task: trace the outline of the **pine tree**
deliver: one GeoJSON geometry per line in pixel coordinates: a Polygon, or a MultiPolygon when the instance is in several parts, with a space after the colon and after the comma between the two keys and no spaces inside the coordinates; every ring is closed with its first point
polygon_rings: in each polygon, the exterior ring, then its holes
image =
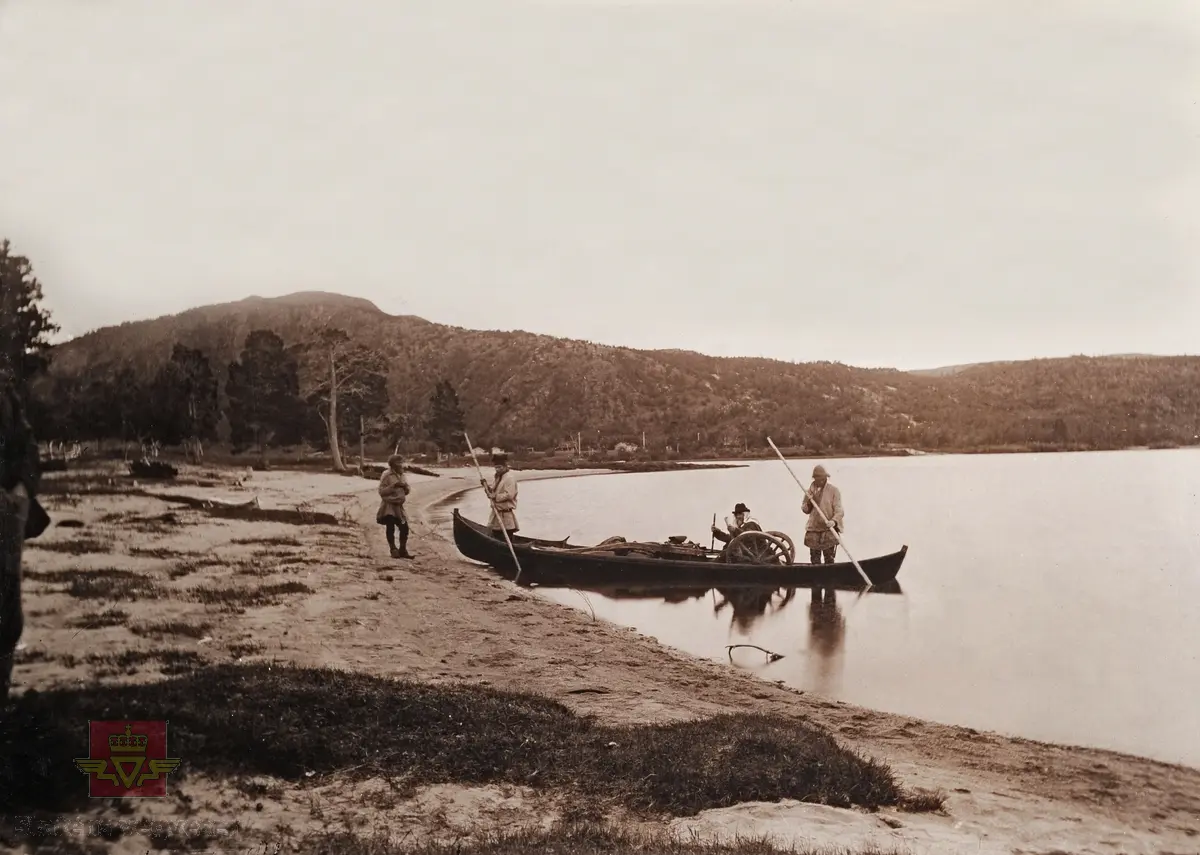
{"type": "Polygon", "coordinates": [[[60,330],[50,319],[50,312],[41,306],[43,294],[41,285],[34,275],[29,259],[14,253],[8,240],[3,238],[0,242],[0,374],[10,377],[20,392],[25,396],[30,382],[48,367],[49,336],[60,330]]]}
{"type": "Polygon", "coordinates": [[[426,424],[428,435],[442,453],[449,453],[452,449],[461,448],[465,431],[465,417],[458,398],[457,392],[448,380],[442,379],[436,386],[430,401],[430,413],[426,424]]]}
{"type": "Polygon", "coordinates": [[[229,415],[231,438],[235,444],[253,443],[261,453],[272,440],[284,445],[298,438],[303,405],[299,397],[299,373],[295,359],[287,353],[281,338],[274,331],[260,329],[249,332],[239,360],[229,365],[226,391],[230,402],[229,415]]]}

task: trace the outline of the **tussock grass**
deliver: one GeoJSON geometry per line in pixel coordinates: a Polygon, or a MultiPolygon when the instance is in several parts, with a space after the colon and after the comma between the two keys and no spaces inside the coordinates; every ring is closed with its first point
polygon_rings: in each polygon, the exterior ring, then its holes
{"type": "Polygon", "coordinates": [[[143,533],[158,534],[171,532],[180,525],[177,515],[173,511],[160,514],[147,516],[135,514],[118,515],[111,523],[120,528],[126,528],[136,530],[143,533]]]}
{"type": "Polygon", "coordinates": [[[159,649],[155,650],[127,650],[116,653],[101,654],[97,653],[89,654],[84,661],[96,667],[99,676],[135,673],[149,663],[157,664],[162,673],[169,675],[187,673],[203,664],[203,659],[195,651],[171,649],[159,649]]]}
{"type": "Polygon", "coordinates": [[[28,570],[24,573],[29,579],[53,584],[66,584],[65,593],[77,599],[98,599],[117,600],[137,598],[159,598],[163,592],[153,581],[144,575],[120,568],[98,568],[46,571],[28,570]]]}
{"type": "Polygon", "coordinates": [[[161,622],[134,625],[130,627],[130,631],[139,636],[155,638],[162,638],[168,636],[179,636],[197,639],[203,638],[206,633],[213,628],[208,622],[192,623],[181,621],[165,621],[161,622]]]}
{"type": "Polygon", "coordinates": [[[136,599],[157,599],[163,597],[165,592],[151,580],[140,574],[125,570],[108,568],[99,570],[69,571],[70,579],[66,593],[77,599],[98,599],[120,601],[136,599]]]}
{"type": "Polygon", "coordinates": [[[234,571],[235,575],[262,577],[273,575],[279,571],[280,565],[267,563],[257,558],[239,562],[235,566],[234,571]]]}
{"type": "Polygon", "coordinates": [[[251,642],[237,642],[230,644],[228,649],[231,656],[235,658],[240,658],[258,654],[264,651],[265,647],[260,643],[249,641],[251,642]]]}
{"type": "Polygon", "coordinates": [[[44,540],[40,538],[32,540],[26,542],[26,548],[46,552],[60,553],[73,555],[94,554],[106,554],[112,552],[113,541],[87,536],[64,540],[44,540]]]}
{"type": "Polygon", "coordinates": [[[86,629],[96,629],[124,625],[128,620],[129,616],[127,612],[116,608],[109,608],[101,612],[88,612],[71,621],[69,625],[75,628],[86,629]]]}
{"type": "Polygon", "coordinates": [[[31,569],[24,571],[24,576],[29,579],[52,584],[68,584],[79,579],[128,579],[145,578],[142,574],[119,568],[96,568],[92,569],[72,569],[47,571],[31,569]]]}
{"type": "Polygon", "coordinates": [[[132,547],[128,552],[135,556],[160,560],[179,559],[205,559],[204,553],[160,547],[132,547]]]}
{"type": "Polygon", "coordinates": [[[270,606],[278,604],[283,596],[293,594],[311,594],[315,591],[303,583],[291,581],[244,588],[232,587],[223,588],[197,587],[188,592],[191,598],[207,605],[215,605],[228,608],[244,608],[270,606]]]}
{"type": "Polygon", "coordinates": [[[323,783],[333,773],[359,780],[377,776],[400,777],[408,788],[432,783],[509,783],[568,792],[579,799],[622,805],[655,814],[685,815],[750,800],[775,801],[786,798],[838,806],[902,806],[906,797],[887,765],[861,757],[838,745],[831,736],[802,722],[758,716],[728,715],[706,721],[648,727],[610,727],[576,714],[557,702],[535,696],[468,686],[446,687],[323,670],[258,663],[209,667],[151,685],[87,686],[21,695],[0,738],[0,813],[82,810],[89,806],[85,788],[73,771],[72,758],[86,756],[88,719],[169,719],[168,750],[184,762],[178,774],[196,772],[223,778],[265,775],[302,785],[323,783]]]}
{"type": "Polygon", "coordinates": [[[906,794],[900,805],[905,810],[916,813],[923,812],[938,812],[944,809],[947,794],[941,791],[934,791],[918,788],[906,794]]]}
{"type": "Polygon", "coordinates": [[[168,570],[168,577],[173,580],[185,577],[208,567],[221,566],[227,564],[227,560],[213,555],[190,558],[179,562],[168,570]]]}
{"type": "Polygon", "coordinates": [[[310,836],[301,841],[296,851],[301,855],[431,855],[585,855],[902,855],[899,850],[883,850],[872,847],[858,850],[782,847],[767,837],[742,837],[720,843],[662,833],[646,834],[597,825],[554,827],[547,830],[536,828],[443,843],[412,844],[388,840],[385,836],[367,837],[346,833],[334,833],[310,836]]]}
{"type": "Polygon", "coordinates": [[[91,653],[81,657],[70,653],[59,655],[56,659],[67,668],[74,668],[89,665],[97,669],[97,676],[109,676],[123,674],[133,674],[148,663],[158,663],[160,672],[170,675],[182,674],[193,670],[203,664],[203,658],[193,651],[173,649],[157,649],[153,650],[128,650],[112,653],[91,653]]]}
{"type": "Polygon", "coordinates": [[[300,540],[292,536],[268,536],[266,537],[258,537],[236,538],[232,540],[232,544],[247,545],[269,545],[298,547],[302,545],[300,540]]]}

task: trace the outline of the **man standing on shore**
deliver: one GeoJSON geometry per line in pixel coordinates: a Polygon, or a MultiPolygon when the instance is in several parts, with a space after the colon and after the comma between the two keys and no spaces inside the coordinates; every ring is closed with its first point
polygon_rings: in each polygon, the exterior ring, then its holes
{"type": "Polygon", "coordinates": [[[813,483],[808,492],[802,506],[803,513],[809,515],[803,544],[810,549],[810,559],[812,564],[820,564],[823,556],[825,564],[834,564],[838,542],[835,531],[839,533],[843,530],[844,512],[839,488],[829,483],[827,470],[820,464],[813,469],[813,483]],[[814,500],[828,522],[814,509],[814,500]]]}
{"type": "Polygon", "coordinates": [[[495,482],[491,486],[481,479],[481,483],[493,506],[489,521],[489,527],[494,537],[502,539],[501,528],[511,536],[519,529],[515,512],[517,504],[518,489],[515,475],[508,466],[508,456],[502,452],[493,453],[492,460],[495,467],[495,482]]]}
{"type": "Polygon", "coordinates": [[[0,373],[0,704],[8,700],[15,651],[23,631],[23,611],[21,599],[22,572],[21,565],[23,548],[29,522],[31,505],[35,504],[40,477],[40,468],[38,447],[21,402],[10,378],[0,373]]]}

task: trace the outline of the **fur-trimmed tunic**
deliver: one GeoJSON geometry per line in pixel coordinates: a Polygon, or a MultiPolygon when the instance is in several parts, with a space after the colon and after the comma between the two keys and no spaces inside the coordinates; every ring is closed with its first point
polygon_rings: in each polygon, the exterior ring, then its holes
{"type": "MultiPolygon", "coordinates": [[[[807,496],[802,505],[803,512],[809,515],[804,538],[804,544],[807,548],[824,550],[836,547],[839,541],[819,513],[815,509],[807,496]]],[[[844,511],[840,491],[834,484],[827,482],[823,488],[810,487],[809,492],[815,499],[821,510],[831,523],[835,524],[839,533],[844,530],[844,511]]]]}
{"type": "Polygon", "coordinates": [[[510,532],[518,531],[518,524],[515,512],[517,504],[518,490],[515,474],[511,470],[507,470],[496,478],[489,492],[490,497],[494,499],[494,507],[489,517],[489,528],[495,532],[502,528],[510,532]],[[497,509],[500,513],[500,519],[497,518],[497,509]]]}
{"type": "Polygon", "coordinates": [[[405,502],[410,489],[407,479],[402,473],[398,474],[389,468],[385,471],[380,480],[378,491],[381,497],[381,501],[377,514],[377,523],[384,524],[391,521],[397,524],[404,524],[408,522],[405,511],[405,502]]]}

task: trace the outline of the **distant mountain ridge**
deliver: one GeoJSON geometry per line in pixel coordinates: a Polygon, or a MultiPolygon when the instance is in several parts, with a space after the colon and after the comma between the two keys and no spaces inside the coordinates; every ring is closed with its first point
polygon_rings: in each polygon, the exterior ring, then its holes
{"type": "Polygon", "coordinates": [[[918,371],[858,368],[830,362],[795,363],[759,358],[714,357],[686,350],[639,350],[518,331],[479,331],[439,324],[411,315],[388,315],[367,299],[309,290],[280,297],[257,297],[189,309],[178,314],[102,328],[55,346],[51,374],[64,380],[128,366],[143,377],[158,369],[177,342],[204,351],[220,378],[253,329],[273,329],[288,345],[308,340],[324,325],[340,326],[357,342],[383,352],[389,363],[388,391],[391,409],[421,417],[437,380],[448,379],[459,393],[473,440],[545,448],[576,437],[608,446],[619,440],[640,443],[643,430],[651,447],[680,446],[680,451],[765,446],[765,437],[818,452],[868,450],[890,445],[931,449],[981,450],[1004,446],[1111,448],[1152,444],[1191,444],[1200,433],[1200,357],[1110,356],[973,364],[918,371]]]}
{"type": "MultiPolygon", "coordinates": [[[[965,370],[978,368],[984,366],[991,366],[1017,364],[1035,361],[1036,360],[999,360],[959,364],[943,366],[927,369],[909,369],[909,373],[922,376],[946,376],[960,373],[965,370]]],[[[1149,359],[1162,358],[1152,354],[1136,353],[1124,353],[1120,354],[1107,354],[1093,358],[1108,359],[1149,359]]],[[[1087,358],[1085,357],[1065,357],[1069,358],[1087,358]]]]}

